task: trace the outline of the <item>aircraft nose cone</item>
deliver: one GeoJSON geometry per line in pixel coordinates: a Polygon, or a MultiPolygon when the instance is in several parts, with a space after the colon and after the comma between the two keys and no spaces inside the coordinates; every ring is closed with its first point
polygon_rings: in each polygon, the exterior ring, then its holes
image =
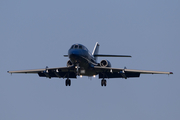
{"type": "Polygon", "coordinates": [[[73,55],[77,55],[79,53],[76,51],[72,51],[71,55],[72,54],[73,55]]]}
{"type": "Polygon", "coordinates": [[[78,52],[76,51],[72,51],[70,54],[70,56],[78,56],[78,52]]]}
{"type": "Polygon", "coordinates": [[[73,59],[73,58],[77,58],[80,54],[79,51],[75,50],[73,50],[69,52],[69,57],[73,59]]]}

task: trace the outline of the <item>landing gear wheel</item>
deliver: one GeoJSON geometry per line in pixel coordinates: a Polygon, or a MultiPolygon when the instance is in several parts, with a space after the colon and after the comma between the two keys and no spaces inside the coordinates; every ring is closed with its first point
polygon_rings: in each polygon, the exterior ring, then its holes
{"type": "Polygon", "coordinates": [[[101,80],[101,86],[103,86],[104,80],[101,80]]]}
{"type": "Polygon", "coordinates": [[[101,86],[106,86],[107,85],[107,81],[103,79],[101,81],[101,86]]]}
{"type": "Polygon", "coordinates": [[[65,84],[67,87],[68,85],[68,79],[66,79],[65,84]]]}
{"type": "Polygon", "coordinates": [[[71,80],[69,80],[69,86],[71,86],[71,80]]]}
{"type": "Polygon", "coordinates": [[[67,86],[71,86],[71,80],[70,79],[66,79],[65,84],[67,86]]]}
{"type": "Polygon", "coordinates": [[[107,84],[107,81],[105,79],[104,81],[104,86],[108,85],[107,84]]]}

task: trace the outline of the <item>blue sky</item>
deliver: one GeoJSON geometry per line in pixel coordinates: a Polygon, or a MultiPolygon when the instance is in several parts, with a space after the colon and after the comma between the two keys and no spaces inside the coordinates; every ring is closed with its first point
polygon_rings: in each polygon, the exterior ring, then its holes
{"type": "Polygon", "coordinates": [[[106,120],[112,119],[117,120],[121,119],[128,120],[134,119],[135,120],[159,120],[180,119],[180,95],[179,66],[180,57],[179,53],[180,49],[180,13],[180,1],[176,0],[166,1],[168,0],[148,1],[140,0],[136,1],[132,0],[113,0],[109,1],[105,0],[87,1],[80,0],[74,1],[56,0],[52,1],[36,0],[26,1],[16,0],[0,1],[0,53],[1,57],[0,62],[0,120],[18,120],[22,119],[31,120],[68,119],[66,120],[76,119],[97,120],[101,119],[106,120]],[[65,87],[65,79],[53,79],[41,78],[34,74],[19,74],[11,75],[6,72],[9,70],[17,70],[32,69],[50,67],[61,67],[66,66],[67,58],[63,57],[67,52],[71,45],[75,43],[80,43],[84,45],[91,51],[97,41],[100,45],[100,53],[105,54],[123,54],[132,55],[132,58],[100,58],[97,60],[108,59],[114,67],[121,68],[126,67],[130,69],[155,70],[160,71],[173,71],[174,75],[143,75],[139,78],[126,79],[111,79],[107,80],[107,87],[101,87],[98,77],[90,79],[85,77],[72,80],[72,87],[65,87]]]}

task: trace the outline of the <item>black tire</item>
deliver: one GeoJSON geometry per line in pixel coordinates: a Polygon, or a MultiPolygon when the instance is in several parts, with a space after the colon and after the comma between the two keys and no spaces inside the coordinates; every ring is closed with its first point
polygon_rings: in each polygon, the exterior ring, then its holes
{"type": "Polygon", "coordinates": [[[67,80],[70,82],[68,82],[70,87],[71,85],[71,80],[67,80]]]}
{"type": "Polygon", "coordinates": [[[105,79],[104,81],[104,86],[108,85],[107,84],[107,81],[105,79]]]}
{"type": "Polygon", "coordinates": [[[66,78],[65,85],[68,86],[68,80],[66,78]]]}
{"type": "Polygon", "coordinates": [[[101,86],[105,85],[104,84],[104,80],[101,80],[101,86]]]}

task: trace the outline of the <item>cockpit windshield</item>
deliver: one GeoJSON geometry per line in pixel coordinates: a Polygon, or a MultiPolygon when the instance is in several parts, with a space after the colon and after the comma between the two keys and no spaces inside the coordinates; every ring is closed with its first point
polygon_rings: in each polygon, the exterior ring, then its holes
{"type": "Polygon", "coordinates": [[[74,47],[74,45],[72,45],[70,49],[73,49],[74,47]]]}
{"type": "Polygon", "coordinates": [[[79,45],[79,49],[82,49],[83,48],[82,45],[79,45]]]}
{"type": "Polygon", "coordinates": [[[74,48],[78,48],[78,45],[75,45],[74,48]]]}
{"type": "Polygon", "coordinates": [[[87,48],[82,45],[78,44],[74,44],[76,45],[72,45],[70,49],[82,49],[87,50],[87,48]]]}

